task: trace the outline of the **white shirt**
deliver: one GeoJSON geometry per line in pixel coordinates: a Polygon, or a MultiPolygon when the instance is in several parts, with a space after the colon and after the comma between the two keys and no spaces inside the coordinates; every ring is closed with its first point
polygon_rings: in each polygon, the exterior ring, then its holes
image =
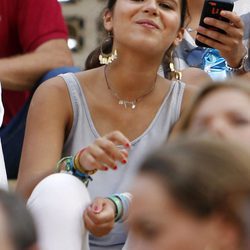
{"type": "MultiPolygon", "coordinates": [[[[6,189],[6,190],[8,189],[8,185],[6,172],[4,159],[2,150],[1,139],[0,141],[0,188],[6,189]]],[[[2,95],[1,82],[0,85],[0,127],[2,124],[4,112],[3,104],[2,103],[2,95]]]]}

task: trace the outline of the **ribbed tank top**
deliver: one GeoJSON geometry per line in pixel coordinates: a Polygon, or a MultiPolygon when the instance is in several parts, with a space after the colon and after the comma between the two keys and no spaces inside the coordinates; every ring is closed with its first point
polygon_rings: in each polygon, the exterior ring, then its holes
{"type": "MultiPolygon", "coordinates": [[[[93,181],[89,184],[88,188],[91,198],[100,197],[105,197],[111,194],[129,191],[131,185],[139,167],[145,156],[161,145],[167,140],[172,125],[179,119],[185,84],[180,81],[173,81],[170,88],[154,118],[144,132],[134,140],[131,143],[132,147],[129,153],[128,161],[126,165],[120,164],[118,162],[118,170],[114,171],[98,171],[93,177],[93,181]]],[[[68,88],[73,110],[73,121],[71,130],[67,139],[64,145],[63,156],[74,155],[81,149],[87,146],[100,136],[94,125],[84,93],[84,92],[76,76],[70,72],[66,74],[60,75],[64,80],[68,88]]],[[[126,239],[126,234],[121,223],[117,223],[117,224],[110,234],[104,237],[97,238],[90,236],[91,250],[107,249],[111,250],[116,249],[121,249],[126,239]]]]}

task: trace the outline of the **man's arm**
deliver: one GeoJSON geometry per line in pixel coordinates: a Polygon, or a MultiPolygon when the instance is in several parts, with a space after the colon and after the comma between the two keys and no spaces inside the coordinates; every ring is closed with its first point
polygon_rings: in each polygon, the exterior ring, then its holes
{"type": "Polygon", "coordinates": [[[21,90],[27,90],[32,88],[34,83],[44,74],[48,71],[58,67],[65,66],[72,66],[73,64],[72,56],[67,44],[66,40],[62,39],[53,39],[42,44],[33,52],[22,55],[18,55],[13,57],[5,58],[0,58],[0,80],[3,89],[23,91],[21,90]]]}

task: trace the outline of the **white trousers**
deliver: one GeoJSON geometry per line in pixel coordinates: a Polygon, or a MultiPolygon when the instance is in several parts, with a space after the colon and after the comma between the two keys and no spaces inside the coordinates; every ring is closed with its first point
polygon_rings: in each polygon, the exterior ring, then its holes
{"type": "MultiPolygon", "coordinates": [[[[7,190],[8,190],[8,185],[7,176],[6,172],[4,159],[2,150],[1,139],[0,141],[0,188],[7,190]]],[[[1,125],[1,121],[0,123],[1,125]]]]}
{"type": "Polygon", "coordinates": [[[28,201],[27,205],[34,217],[38,232],[39,243],[42,250],[89,250],[88,233],[84,225],[83,218],[83,213],[85,209],[90,203],[90,198],[86,186],[78,179],[70,174],[59,173],[48,176],[37,185],[28,201]]]}

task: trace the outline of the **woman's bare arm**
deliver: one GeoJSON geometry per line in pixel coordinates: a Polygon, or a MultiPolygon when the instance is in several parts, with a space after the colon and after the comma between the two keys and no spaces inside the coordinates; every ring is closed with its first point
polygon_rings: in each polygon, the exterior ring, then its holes
{"type": "Polygon", "coordinates": [[[72,114],[72,109],[66,85],[63,79],[59,77],[51,79],[41,85],[37,90],[33,97],[28,114],[24,141],[18,177],[17,184],[17,191],[26,199],[28,198],[36,185],[45,177],[54,172],[56,163],[60,159],[66,132],[70,122],[72,114]]]}

